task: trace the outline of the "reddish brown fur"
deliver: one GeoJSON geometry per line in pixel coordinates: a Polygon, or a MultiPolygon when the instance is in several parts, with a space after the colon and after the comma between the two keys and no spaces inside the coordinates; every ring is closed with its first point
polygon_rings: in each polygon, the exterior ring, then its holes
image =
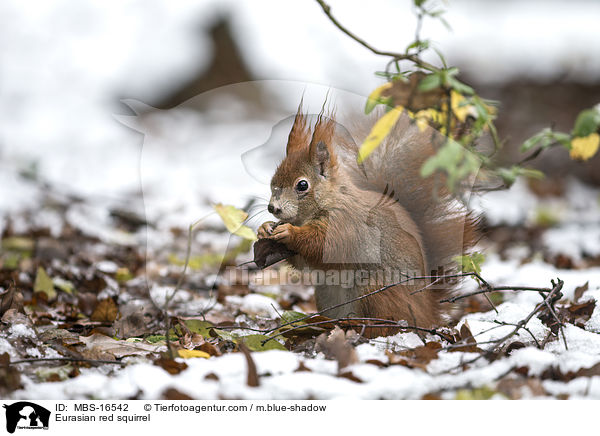
{"type": "Polygon", "coordinates": [[[307,123],[306,118],[302,112],[302,101],[301,101],[296,115],[295,117],[293,126],[288,137],[288,142],[286,152],[288,155],[293,152],[305,148],[309,143],[310,137],[310,133],[307,127],[307,123]]]}
{"type": "MultiPolygon", "coordinates": [[[[410,270],[426,276],[442,267],[445,273],[454,271],[452,258],[471,248],[477,237],[477,221],[461,207],[456,206],[451,195],[444,187],[444,180],[422,179],[419,173],[422,164],[444,141],[430,130],[421,132],[404,117],[397,124],[388,138],[360,167],[356,164],[357,146],[345,136],[337,133],[334,117],[319,114],[311,136],[300,107],[288,139],[287,155],[276,171],[271,184],[274,193],[271,202],[282,208],[281,218],[287,225],[277,227],[271,237],[279,240],[298,253],[290,262],[295,266],[326,270],[410,270]],[[304,193],[295,191],[294,185],[300,178],[310,183],[310,189],[304,193]],[[358,257],[374,256],[375,261],[358,257]]],[[[331,316],[355,316],[405,321],[423,327],[430,327],[440,323],[443,309],[438,301],[456,285],[448,283],[443,289],[416,291],[424,287],[424,282],[401,284],[324,314],[331,316]]],[[[378,289],[387,282],[355,286],[349,289],[333,286],[316,286],[316,295],[319,311],[378,289]]],[[[376,328],[364,332],[368,336],[392,333],[394,329],[376,328]]],[[[369,132],[370,124],[363,125],[354,130],[360,141],[369,132]]]]}

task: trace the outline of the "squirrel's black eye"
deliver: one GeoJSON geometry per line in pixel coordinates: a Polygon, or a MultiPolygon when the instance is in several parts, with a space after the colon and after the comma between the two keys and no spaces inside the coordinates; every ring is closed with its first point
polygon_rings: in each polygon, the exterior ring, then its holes
{"type": "Polygon", "coordinates": [[[303,179],[299,181],[298,182],[296,185],[296,190],[299,192],[303,192],[309,189],[309,183],[305,180],[303,179]]]}

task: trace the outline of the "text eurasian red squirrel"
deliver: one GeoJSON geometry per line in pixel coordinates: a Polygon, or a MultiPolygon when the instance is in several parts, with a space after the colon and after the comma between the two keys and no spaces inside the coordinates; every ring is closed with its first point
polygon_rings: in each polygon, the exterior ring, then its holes
{"type": "MultiPolygon", "coordinates": [[[[300,107],[289,135],[285,158],[278,167],[271,181],[272,194],[268,209],[280,222],[266,222],[259,228],[258,236],[279,242],[297,254],[288,260],[296,268],[324,272],[324,276],[332,279],[315,285],[316,304],[319,310],[337,306],[323,314],[332,318],[349,317],[372,318],[400,321],[426,328],[441,324],[444,309],[439,300],[447,296],[453,285],[436,283],[429,288],[421,289],[432,281],[406,282],[359,300],[343,304],[382,287],[403,280],[407,275],[428,276],[440,270],[447,274],[456,270],[454,258],[473,247],[477,233],[476,221],[461,203],[455,199],[445,187],[444,181],[436,177],[422,178],[419,173],[423,163],[443,145],[445,138],[433,129],[420,130],[404,113],[381,145],[361,163],[357,163],[358,147],[369,133],[374,121],[363,116],[346,128],[337,123],[333,115],[319,114],[313,127],[300,107]],[[335,273],[344,271],[365,273],[371,280],[358,280],[350,286],[335,281],[335,273]]],[[[363,332],[369,337],[392,333],[395,329],[373,328],[363,332]]]]}

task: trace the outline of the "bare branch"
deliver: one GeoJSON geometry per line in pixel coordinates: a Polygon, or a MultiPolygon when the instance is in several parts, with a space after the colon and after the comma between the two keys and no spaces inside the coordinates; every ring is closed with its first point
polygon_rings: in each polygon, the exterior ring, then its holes
{"type": "Polygon", "coordinates": [[[345,27],[332,15],[330,6],[322,0],[316,0],[332,23],[340,30],[348,36],[375,54],[394,58],[395,61],[402,60],[408,60],[414,63],[421,68],[434,72],[440,71],[440,69],[431,64],[421,60],[418,56],[406,53],[404,54],[393,52],[379,50],[375,48],[362,39],[357,36],[345,27]]]}

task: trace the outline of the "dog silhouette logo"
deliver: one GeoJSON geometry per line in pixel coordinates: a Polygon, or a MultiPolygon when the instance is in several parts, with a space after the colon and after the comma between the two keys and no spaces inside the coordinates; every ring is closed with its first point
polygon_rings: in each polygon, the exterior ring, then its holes
{"type": "Polygon", "coordinates": [[[43,407],[31,402],[21,401],[23,402],[17,402],[10,405],[4,405],[6,417],[6,428],[9,433],[14,433],[17,428],[22,429],[48,429],[50,416],[51,412],[43,407]]]}

